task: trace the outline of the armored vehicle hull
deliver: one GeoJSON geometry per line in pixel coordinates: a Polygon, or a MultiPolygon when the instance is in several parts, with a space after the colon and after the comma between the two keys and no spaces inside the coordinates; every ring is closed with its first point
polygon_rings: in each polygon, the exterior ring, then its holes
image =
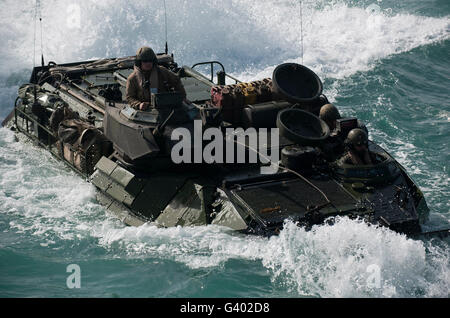
{"type": "MultiPolygon", "coordinates": [[[[188,67],[179,67],[170,55],[158,54],[158,63],[179,75],[186,90],[190,104],[181,101],[176,92],[154,95],[152,111],[143,112],[130,108],[124,98],[127,78],[134,68],[134,57],[101,60],[60,65],[52,64],[34,69],[29,83],[22,86],[12,112],[2,124],[30,138],[96,186],[98,201],[129,226],[138,226],[150,222],[162,227],[189,226],[215,224],[246,233],[269,235],[278,233],[287,219],[307,227],[324,222],[334,216],[346,216],[364,219],[371,223],[389,227],[393,230],[410,234],[421,233],[421,224],[427,219],[428,209],[422,193],[400,164],[384,150],[373,142],[368,145],[378,159],[376,164],[367,166],[352,166],[338,160],[343,150],[335,147],[330,152],[329,129],[316,115],[327,100],[322,93],[322,83],[315,76],[313,91],[301,90],[304,95],[297,104],[294,96],[285,96],[279,84],[290,80],[285,69],[276,68],[284,77],[276,80],[266,79],[250,83],[242,83],[227,74],[219,62],[199,63],[211,66],[211,79],[188,67]],[[224,152],[212,151],[215,161],[196,157],[196,153],[204,154],[212,137],[205,138],[204,132],[208,127],[224,133],[224,152]],[[183,151],[183,162],[178,162],[172,157],[178,141],[173,138],[181,128],[191,137],[183,151]],[[309,115],[312,119],[286,120],[284,111],[298,108],[309,115]],[[255,158],[255,154],[265,153],[254,160],[236,161],[236,152],[229,153],[231,148],[237,151],[240,145],[246,159],[255,158]],[[261,134],[278,127],[281,135],[260,140],[261,134]],[[262,173],[262,168],[269,165],[268,153],[279,159],[272,163],[272,173],[262,173]],[[217,83],[213,82],[213,68],[216,64],[220,66],[217,83]],[[229,130],[233,130],[231,145],[226,135],[229,130]],[[292,128],[298,121],[300,132],[292,128]],[[200,142],[195,140],[196,133],[203,138],[200,142]],[[236,82],[231,85],[225,85],[226,80],[236,82]]],[[[288,83],[291,94],[295,94],[295,83],[288,83]]],[[[302,66],[299,70],[309,76],[311,71],[302,66]]],[[[302,79],[302,74],[296,74],[293,79],[302,79]]],[[[300,81],[305,85],[307,78],[300,81]]]]}

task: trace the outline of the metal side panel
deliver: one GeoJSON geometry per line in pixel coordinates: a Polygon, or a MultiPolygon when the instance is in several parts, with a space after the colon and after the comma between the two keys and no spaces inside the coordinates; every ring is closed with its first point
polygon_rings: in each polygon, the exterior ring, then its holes
{"type": "Polygon", "coordinates": [[[134,199],[135,201],[135,197],[126,191],[125,190],[123,186],[113,181],[109,186],[106,191],[106,193],[115,199],[119,202],[124,204],[128,206],[132,206],[134,199]]]}
{"type": "Polygon", "coordinates": [[[99,170],[108,176],[110,176],[115,169],[118,165],[118,164],[105,157],[102,157],[98,162],[95,167],[98,171],[99,170]]]}
{"type": "Polygon", "coordinates": [[[105,136],[114,144],[114,147],[130,157],[131,160],[135,160],[150,156],[154,156],[160,153],[160,149],[151,132],[153,126],[131,122],[124,117],[120,115],[120,110],[112,107],[107,107],[103,123],[105,136]]]}
{"type": "MultiPolygon", "coordinates": [[[[220,197],[216,202],[218,206],[221,206],[221,210],[219,212],[212,222],[212,224],[222,226],[228,227],[232,229],[240,231],[245,230],[249,227],[248,226],[242,215],[238,212],[233,204],[228,197],[226,193],[221,190],[218,190],[220,197]]],[[[245,219],[249,214],[244,214],[245,219]]],[[[244,213],[249,211],[243,211],[244,213]]]]}
{"type": "Polygon", "coordinates": [[[96,186],[100,191],[105,192],[111,184],[112,182],[108,175],[107,175],[100,170],[96,169],[90,178],[90,182],[96,186]]]}
{"type": "Polygon", "coordinates": [[[97,202],[104,206],[108,209],[111,205],[113,203],[114,199],[104,194],[103,192],[97,191],[96,196],[97,202]]]}
{"type": "MultiPolygon", "coordinates": [[[[317,189],[315,189],[301,179],[292,179],[294,180],[276,182],[260,185],[249,186],[238,189],[231,190],[232,202],[252,212],[254,217],[266,224],[278,224],[289,218],[297,219],[305,217],[309,207],[321,206],[326,203],[325,199],[317,189]]],[[[339,213],[339,210],[346,210],[349,206],[353,206],[357,202],[347,193],[332,179],[325,180],[309,180],[325,193],[334,205],[323,210],[322,214],[334,214],[339,213]]]]}
{"type": "Polygon", "coordinates": [[[106,193],[117,201],[126,205],[131,206],[135,199],[135,196],[127,192],[124,187],[120,184],[116,182],[110,177],[105,174],[99,170],[96,170],[91,177],[91,183],[95,185],[100,191],[106,193]]]}
{"type": "Polygon", "coordinates": [[[97,199],[101,204],[106,206],[107,210],[115,217],[122,221],[124,223],[130,226],[134,226],[138,227],[146,223],[146,219],[136,216],[132,211],[122,204],[114,200],[114,199],[103,193],[99,192],[97,195],[97,199]]]}
{"type": "Polygon", "coordinates": [[[132,210],[137,212],[152,220],[156,219],[164,210],[169,203],[178,193],[188,178],[186,175],[179,175],[169,174],[167,175],[159,175],[146,179],[147,182],[143,189],[136,198],[131,206],[132,210]]]}
{"type": "Polygon", "coordinates": [[[164,227],[186,226],[205,225],[206,223],[206,216],[205,212],[202,208],[202,204],[200,196],[201,186],[196,184],[192,181],[188,181],[177,194],[156,220],[157,224],[164,227]]]}
{"type": "Polygon", "coordinates": [[[185,89],[187,93],[187,97],[190,101],[195,102],[201,101],[208,100],[211,98],[211,86],[209,86],[205,84],[194,78],[188,77],[184,78],[184,76],[181,80],[185,89]]]}
{"type": "Polygon", "coordinates": [[[134,196],[138,195],[146,183],[146,181],[142,179],[136,177],[134,174],[118,165],[118,164],[105,157],[102,157],[96,166],[96,169],[108,176],[117,183],[123,187],[125,191],[134,196]]]}
{"type": "Polygon", "coordinates": [[[93,184],[103,192],[104,192],[119,202],[128,206],[132,205],[137,195],[139,194],[145,183],[143,180],[137,178],[130,172],[124,169],[117,164],[105,157],[102,157],[100,161],[97,163],[96,168],[90,179],[93,184]]]}
{"type": "Polygon", "coordinates": [[[125,169],[119,166],[117,166],[112,172],[110,176],[111,178],[123,187],[125,191],[134,196],[138,195],[144,186],[146,182],[143,180],[138,178],[133,174],[125,169]]]}

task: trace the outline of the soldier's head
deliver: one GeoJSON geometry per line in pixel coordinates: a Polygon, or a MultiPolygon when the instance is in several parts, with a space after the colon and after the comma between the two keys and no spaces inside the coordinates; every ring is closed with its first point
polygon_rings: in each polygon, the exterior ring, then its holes
{"type": "Polygon", "coordinates": [[[337,108],[332,104],[327,104],[321,107],[319,117],[326,122],[332,132],[336,127],[336,121],[341,118],[341,116],[337,108]]]}
{"type": "Polygon", "coordinates": [[[157,64],[157,57],[153,50],[149,47],[140,47],[136,54],[136,66],[140,67],[143,71],[151,71],[153,67],[153,66],[157,64]]]}
{"type": "Polygon", "coordinates": [[[368,147],[368,137],[365,131],[361,129],[357,128],[352,130],[351,130],[348,135],[346,140],[346,144],[350,149],[360,153],[364,152],[368,147]]]}

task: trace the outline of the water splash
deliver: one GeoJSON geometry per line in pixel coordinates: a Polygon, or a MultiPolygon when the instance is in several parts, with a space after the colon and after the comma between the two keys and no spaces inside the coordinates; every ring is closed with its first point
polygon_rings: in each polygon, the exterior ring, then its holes
{"type": "Polygon", "coordinates": [[[386,229],[369,226],[361,221],[352,221],[346,218],[338,219],[333,226],[318,226],[307,232],[289,221],[280,235],[270,239],[236,234],[230,230],[215,226],[162,229],[147,225],[138,228],[128,227],[105,215],[105,210],[95,202],[92,186],[61,166],[42,150],[29,144],[15,143],[12,132],[1,129],[0,170],[0,210],[9,217],[9,229],[23,235],[31,235],[40,246],[52,247],[68,244],[77,249],[83,249],[85,241],[91,241],[106,250],[110,258],[144,259],[149,258],[175,261],[194,269],[221,267],[233,259],[260,262],[269,272],[274,284],[287,289],[293,294],[304,296],[337,297],[385,297],[436,296],[445,297],[449,282],[449,246],[440,247],[419,241],[414,241],[386,229]],[[367,270],[373,264],[380,268],[380,286],[374,287],[368,284],[369,275],[367,270]]]}
{"type": "MultiPolygon", "coordinates": [[[[340,218],[333,227],[324,225],[307,232],[288,222],[280,235],[270,239],[240,235],[219,227],[161,229],[148,225],[138,228],[130,228],[107,216],[105,209],[96,203],[94,188],[41,150],[29,144],[15,143],[13,133],[0,128],[0,205],[2,228],[20,235],[22,242],[15,243],[24,249],[30,240],[32,246],[64,250],[68,253],[87,253],[86,258],[96,257],[86,252],[85,245],[91,243],[107,252],[108,257],[126,259],[156,258],[174,261],[193,269],[224,267],[230,260],[245,260],[259,263],[267,269],[274,284],[294,295],[329,297],[448,297],[449,277],[449,245],[410,240],[388,230],[371,227],[361,222],[340,218]],[[381,274],[379,288],[368,284],[370,274],[367,269],[377,265],[381,274]]],[[[240,1],[167,1],[169,12],[169,45],[183,64],[209,59],[223,60],[231,71],[246,80],[270,76],[275,65],[288,61],[299,61],[299,26],[296,20],[296,1],[287,1],[276,5],[272,2],[240,1]]],[[[305,26],[306,49],[305,64],[317,71],[322,78],[343,79],[354,73],[369,70],[380,60],[422,45],[433,43],[449,38],[449,17],[433,18],[404,13],[369,12],[362,6],[354,6],[338,1],[328,5],[322,2],[304,7],[308,22],[305,26]]],[[[80,1],[80,26],[67,24],[67,3],[53,0],[43,2],[45,38],[44,49],[46,57],[59,63],[99,57],[133,55],[138,46],[149,43],[163,51],[163,11],[158,1],[130,4],[125,8],[122,1],[80,1]]],[[[7,10],[0,11],[0,37],[6,44],[0,48],[0,69],[4,80],[0,96],[2,109],[11,108],[18,84],[26,80],[26,75],[16,70],[30,67],[32,60],[32,32],[30,20],[34,13],[34,1],[29,0],[18,6],[14,1],[6,0],[1,3],[7,10]]],[[[394,155],[418,175],[424,173],[408,155],[419,150],[395,140],[387,148],[396,148],[394,155]]],[[[429,188],[430,194],[447,187],[449,183],[429,188]]],[[[342,84],[330,89],[332,99],[342,88],[342,84]]],[[[377,129],[375,135],[383,140],[389,140],[377,129]]],[[[389,104],[381,100],[377,111],[389,104]]]]}

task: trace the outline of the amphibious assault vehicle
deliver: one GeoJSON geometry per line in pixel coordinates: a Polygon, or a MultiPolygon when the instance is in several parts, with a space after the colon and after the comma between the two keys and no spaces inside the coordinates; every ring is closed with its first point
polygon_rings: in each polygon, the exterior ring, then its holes
{"type": "Polygon", "coordinates": [[[228,74],[221,63],[214,61],[179,67],[171,54],[158,54],[158,64],[178,74],[187,92],[188,105],[177,91],[153,94],[151,111],[138,111],[128,106],[125,100],[126,83],[135,63],[134,57],[104,59],[59,65],[52,63],[34,68],[29,83],[21,86],[13,110],[2,124],[18,133],[27,136],[95,185],[99,202],[129,226],[138,226],[150,222],[162,227],[188,226],[214,224],[246,233],[269,235],[278,233],[287,219],[307,227],[324,222],[334,216],[348,216],[410,234],[421,233],[421,224],[427,219],[428,209],[422,193],[401,165],[375,142],[369,141],[369,150],[378,158],[374,165],[354,166],[340,160],[345,151],[342,142],[350,130],[358,126],[357,118],[345,118],[338,121],[336,130],[331,134],[329,127],[317,116],[322,105],[327,103],[320,78],[304,65],[282,64],[275,69],[272,79],[243,83],[228,74]],[[210,69],[211,75],[204,75],[206,67],[210,69]],[[181,159],[174,160],[174,152],[181,159]]]}

